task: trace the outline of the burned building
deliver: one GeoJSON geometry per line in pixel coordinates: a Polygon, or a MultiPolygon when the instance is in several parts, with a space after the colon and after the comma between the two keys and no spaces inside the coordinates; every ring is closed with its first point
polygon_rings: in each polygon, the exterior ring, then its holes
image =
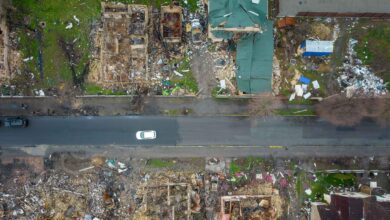
{"type": "Polygon", "coordinates": [[[0,3],[0,80],[6,79],[10,78],[10,73],[8,65],[8,49],[7,45],[8,37],[8,31],[6,23],[6,15],[2,3],[0,3]]]}
{"type": "Polygon", "coordinates": [[[146,216],[150,219],[190,219],[191,213],[191,195],[192,189],[190,184],[184,183],[164,183],[166,184],[154,185],[146,186],[144,190],[143,199],[143,208],[142,212],[143,213],[139,212],[137,218],[146,217],[146,216]]]}
{"type": "Polygon", "coordinates": [[[268,195],[236,195],[232,196],[221,196],[221,205],[220,220],[241,219],[253,219],[266,220],[276,219],[276,214],[272,206],[272,196],[268,195]]]}
{"type": "Polygon", "coordinates": [[[102,21],[103,25],[102,32],[100,54],[101,70],[97,82],[102,84],[109,85],[138,83],[149,79],[147,63],[148,57],[147,53],[148,37],[147,33],[148,17],[148,8],[144,5],[131,5],[108,3],[102,2],[102,21]]]}
{"type": "Polygon", "coordinates": [[[162,6],[161,9],[160,30],[164,42],[171,43],[177,43],[181,42],[182,31],[182,23],[183,17],[182,12],[182,8],[178,6],[162,6]]]}

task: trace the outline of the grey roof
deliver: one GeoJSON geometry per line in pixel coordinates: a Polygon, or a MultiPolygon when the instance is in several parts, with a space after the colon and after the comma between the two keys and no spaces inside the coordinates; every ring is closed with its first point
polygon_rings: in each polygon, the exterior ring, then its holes
{"type": "Polygon", "coordinates": [[[279,12],[278,16],[282,17],[291,16],[296,16],[300,12],[313,12],[336,13],[390,13],[390,0],[279,0],[279,12]]]}

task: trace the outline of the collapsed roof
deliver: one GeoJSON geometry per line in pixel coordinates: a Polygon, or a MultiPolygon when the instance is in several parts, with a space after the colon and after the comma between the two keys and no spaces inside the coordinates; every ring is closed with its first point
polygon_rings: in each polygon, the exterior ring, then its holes
{"type": "Polygon", "coordinates": [[[231,39],[234,33],[247,33],[238,41],[237,50],[237,55],[236,60],[238,68],[236,73],[237,85],[240,91],[247,93],[252,93],[271,92],[273,55],[273,21],[267,20],[268,10],[268,1],[232,0],[211,0],[209,3],[209,21],[212,33],[216,38],[231,39]]]}

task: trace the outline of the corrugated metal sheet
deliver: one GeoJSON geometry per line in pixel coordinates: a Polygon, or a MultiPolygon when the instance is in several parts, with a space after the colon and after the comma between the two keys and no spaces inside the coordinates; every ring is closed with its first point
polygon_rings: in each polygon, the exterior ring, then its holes
{"type": "MultiPolygon", "coordinates": [[[[236,61],[238,68],[236,75],[238,89],[243,92],[248,93],[254,93],[267,92],[271,91],[272,77],[273,49],[273,21],[267,20],[268,8],[268,1],[261,0],[259,4],[253,3],[249,0],[209,0],[209,23],[213,28],[217,27],[230,28],[260,27],[262,32],[248,34],[240,39],[237,46],[237,54],[236,61]]],[[[214,36],[230,40],[233,34],[226,31],[213,31],[214,36]]]]}
{"type": "Polygon", "coordinates": [[[252,3],[250,0],[209,0],[209,24],[213,27],[237,28],[240,27],[252,27],[258,25],[259,27],[263,19],[263,18],[267,16],[267,2],[263,1],[259,4],[252,3]]]}
{"type": "Polygon", "coordinates": [[[272,83],[273,53],[273,22],[268,20],[264,26],[268,28],[261,34],[250,34],[239,40],[237,47],[237,56],[236,60],[238,68],[236,77],[239,90],[246,93],[253,93],[270,92],[272,83]]]}

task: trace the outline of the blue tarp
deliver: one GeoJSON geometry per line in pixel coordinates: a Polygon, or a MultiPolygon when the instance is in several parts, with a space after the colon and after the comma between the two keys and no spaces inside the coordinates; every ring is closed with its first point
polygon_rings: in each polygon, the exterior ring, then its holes
{"type": "Polygon", "coordinates": [[[299,79],[299,81],[305,84],[310,84],[311,80],[308,78],[302,75],[301,75],[299,79]]]}
{"type": "Polygon", "coordinates": [[[333,53],[321,52],[305,52],[304,51],[303,56],[307,57],[316,56],[318,57],[331,55],[333,53]]]}

